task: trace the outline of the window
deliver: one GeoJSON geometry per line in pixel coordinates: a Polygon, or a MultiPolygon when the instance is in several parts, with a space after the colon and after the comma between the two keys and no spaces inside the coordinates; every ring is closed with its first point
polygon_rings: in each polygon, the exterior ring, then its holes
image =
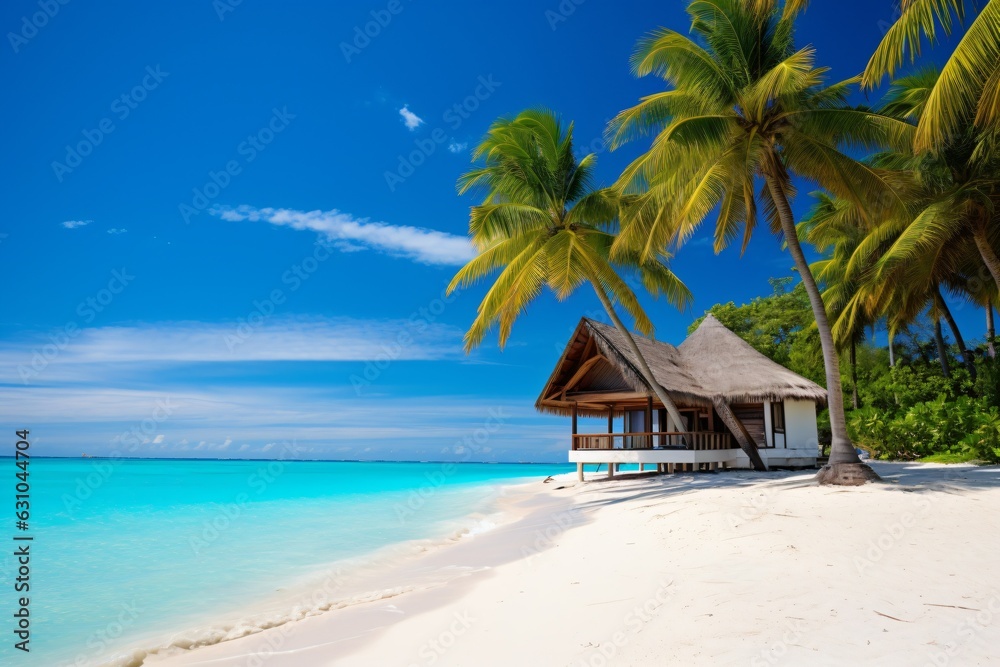
{"type": "Polygon", "coordinates": [[[772,402],[771,407],[773,432],[784,434],[785,432],[785,421],[784,406],[783,402],[772,402]]]}

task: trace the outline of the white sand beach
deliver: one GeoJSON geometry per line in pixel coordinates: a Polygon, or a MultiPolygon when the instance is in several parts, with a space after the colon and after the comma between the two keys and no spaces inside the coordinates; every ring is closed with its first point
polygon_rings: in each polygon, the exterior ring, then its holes
{"type": "Polygon", "coordinates": [[[520,487],[509,498],[508,523],[383,573],[387,597],[328,612],[231,641],[145,661],[158,666],[254,667],[440,665],[587,665],[1000,665],[1000,469],[991,466],[875,463],[885,482],[857,488],[817,487],[810,472],[685,474],[576,483],[571,477],[520,487]],[[428,573],[452,572],[447,584],[408,590],[413,579],[434,580],[428,573]]]}

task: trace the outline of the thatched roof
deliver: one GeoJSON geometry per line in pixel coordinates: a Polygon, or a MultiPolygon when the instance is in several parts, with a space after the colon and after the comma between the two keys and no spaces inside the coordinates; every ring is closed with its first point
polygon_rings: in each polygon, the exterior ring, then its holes
{"type": "MultiPolygon", "coordinates": [[[[757,351],[709,314],[698,328],[679,347],[633,335],[634,340],[657,380],[678,403],[688,405],[711,405],[713,397],[720,396],[728,403],[758,403],[767,400],[805,399],[824,404],[828,395],[824,388],[776,363],[757,351]]],[[[535,405],[540,410],[565,414],[578,402],[580,414],[597,414],[606,409],[597,406],[609,403],[608,396],[619,396],[622,402],[639,399],[652,393],[624,336],[614,327],[583,317],[535,405]]]]}

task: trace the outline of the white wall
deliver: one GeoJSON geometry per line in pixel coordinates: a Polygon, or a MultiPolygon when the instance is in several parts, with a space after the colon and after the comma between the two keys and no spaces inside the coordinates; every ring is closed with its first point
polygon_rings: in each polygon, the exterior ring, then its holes
{"type": "Polygon", "coordinates": [[[812,401],[796,400],[787,400],[785,404],[785,413],[787,448],[794,449],[806,449],[817,454],[819,448],[816,404],[812,401]]]}

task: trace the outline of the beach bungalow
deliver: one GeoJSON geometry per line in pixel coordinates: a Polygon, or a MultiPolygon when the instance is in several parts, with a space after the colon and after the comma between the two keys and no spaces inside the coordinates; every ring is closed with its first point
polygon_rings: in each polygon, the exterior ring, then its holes
{"type": "Polygon", "coordinates": [[[726,467],[765,469],[772,467],[814,467],[820,454],[816,415],[827,399],[826,389],[765,357],[710,315],[679,347],[639,336],[632,336],[655,377],[676,404],[684,423],[674,424],[644,378],[625,338],[616,328],[583,317],[535,404],[540,411],[568,416],[572,419],[569,461],[577,463],[578,475],[582,481],[584,464],[605,464],[609,478],[620,464],[635,464],[662,472],[710,470],[726,467]],[[578,433],[578,419],[585,417],[606,419],[607,431],[578,433]]]}

